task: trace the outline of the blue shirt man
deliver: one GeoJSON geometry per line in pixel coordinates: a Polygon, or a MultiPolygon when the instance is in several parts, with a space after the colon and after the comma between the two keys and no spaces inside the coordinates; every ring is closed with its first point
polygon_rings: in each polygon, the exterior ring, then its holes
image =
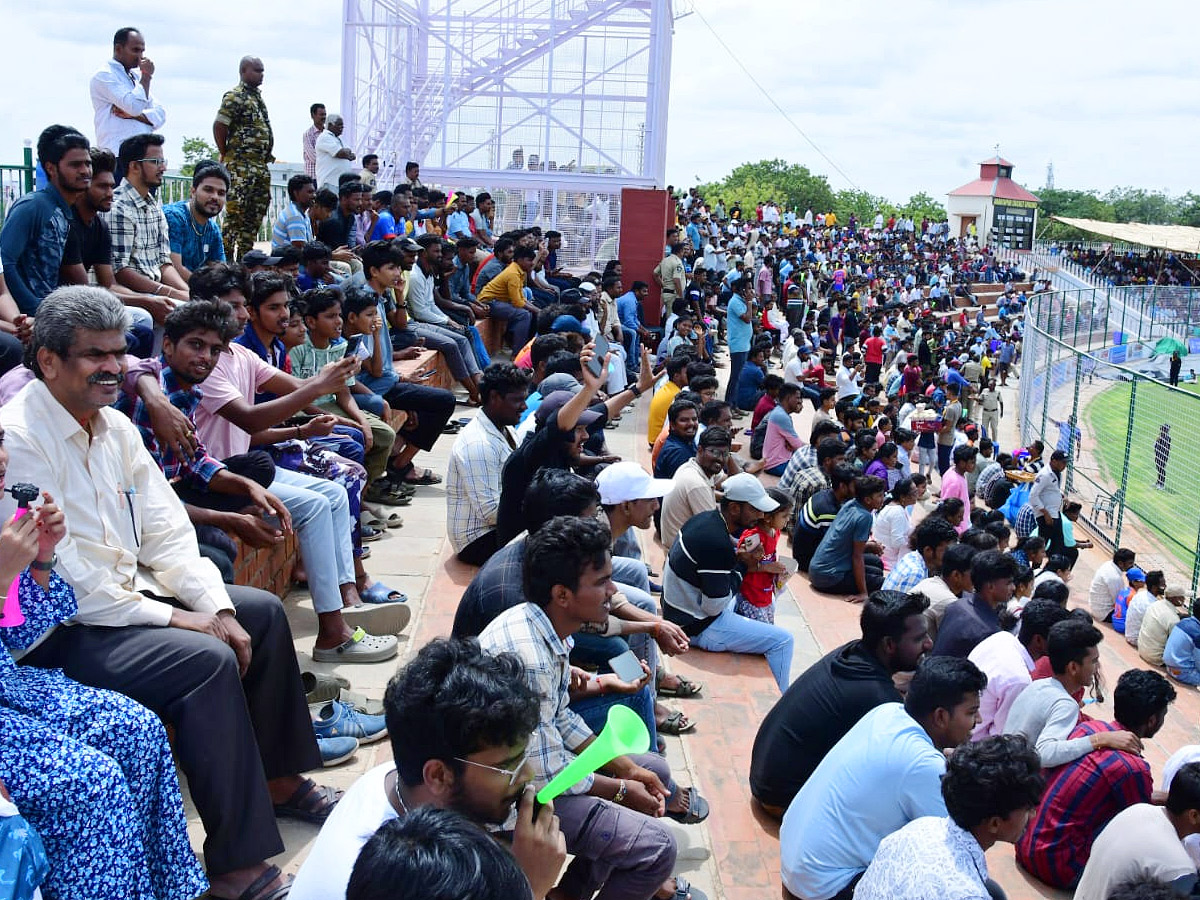
{"type": "Polygon", "coordinates": [[[447,231],[447,236],[452,240],[459,240],[464,238],[471,237],[469,217],[467,213],[461,210],[457,210],[448,216],[446,225],[447,231]]]}
{"type": "Polygon", "coordinates": [[[702,250],[703,241],[697,223],[693,221],[689,223],[686,229],[686,234],[693,246],[694,250],[698,253],[702,250]]]}
{"type": "Polygon", "coordinates": [[[886,703],[867,713],[828,753],[793,800],[784,817],[780,832],[781,872],[783,883],[793,895],[811,900],[828,900],[850,885],[866,869],[883,839],[918,817],[947,815],[940,785],[947,761],[923,726],[898,703],[886,703]]]}
{"type": "Polygon", "coordinates": [[[634,292],[630,290],[616,298],[618,317],[623,330],[629,333],[637,334],[641,325],[639,316],[640,302],[634,292]]]}
{"type": "Polygon", "coordinates": [[[765,378],[765,373],[762,367],[752,359],[748,359],[743,366],[738,376],[737,389],[737,405],[739,409],[748,410],[753,410],[758,401],[765,378]]]}
{"type": "Polygon", "coordinates": [[[21,197],[10,207],[0,234],[0,259],[6,284],[21,313],[34,316],[41,301],[58,286],[60,268],[70,229],[73,212],[61,193],[50,183],[44,188],[21,197]]]}
{"type": "Polygon", "coordinates": [[[741,317],[747,313],[748,309],[744,298],[735,293],[730,299],[727,308],[727,340],[730,353],[744,353],[749,351],[751,344],[753,332],[752,323],[743,321],[741,317]]]}
{"type": "Polygon", "coordinates": [[[182,200],[163,206],[163,212],[168,224],[170,249],[172,253],[179,253],[183,267],[190,271],[194,271],[209,262],[224,262],[226,258],[220,228],[215,217],[207,219],[202,227],[198,227],[191,210],[192,200],[182,200]]]}

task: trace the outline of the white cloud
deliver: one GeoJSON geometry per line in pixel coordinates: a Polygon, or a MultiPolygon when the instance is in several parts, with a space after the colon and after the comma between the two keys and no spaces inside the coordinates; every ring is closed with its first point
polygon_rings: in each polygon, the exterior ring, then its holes
{"type": "MultiPolygon", "coordinates": [[[[1190,45],[1200,26],[1200,4],[1149,0],[1133,5],[1117,0],[790,0],[693,0],[699,11],[805,132],[863,188],[900,200],[922,189],[938,196],[976,176],[976,165],[998,142],[1024,184],[1041,186],[1047,161],[1053,159],[1059,187],[1101,188],[1124,184],[1182,192],[1195,186],[1195,147],[1200,129],[1200,65],[1190,45]]],[[[309,103],[321,99],[333,112],[340,104],[341,3],[336,0],[294,0],[282,6],[245,0],[207,0],[194,4],[109,2],[101,9],[55,0],[0,0],[0,14],[9,27],[0,78],[9,89],[0,94],[0,162],[19,162],[21,142],[55,121],[92,131],[86,81],[108,56],[111,32],[128,23],[141,28],[158,69],[154,89],[168,110],[168,155],[178,159],[183,136],[211,136],[211,122],[223,92],[236,82],[237,60],[247,52],[263,57],[266,67],[264,93],[275,129],[278,158],[297,162],[309,103]]],[[[796,133],[729,58],[697,14],[677,21],[673,50],[667,175],[675,185],[720,177],[741,162],[781,156],[829,176],[835,188],[846,182],[796,133]]]]}

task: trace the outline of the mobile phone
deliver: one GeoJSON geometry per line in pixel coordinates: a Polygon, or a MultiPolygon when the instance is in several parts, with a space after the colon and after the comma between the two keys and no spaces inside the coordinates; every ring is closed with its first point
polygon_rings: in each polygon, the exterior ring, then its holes
{"type": "Polygon", "coordinates": [[[587,365],[591,374],[595,377],[599,377],[602,375],[605,357],[609,351],[609,343],[603,334],[597,334],[594,340],[594,355],[587,365]]]}
{"type": "Polygon", "coordinates": [[[623,681],[630,683],[635,683],[641,680],[645,674],[640,661],[631,649],[609,660],[608,663],[614,674],[623,681]]]}

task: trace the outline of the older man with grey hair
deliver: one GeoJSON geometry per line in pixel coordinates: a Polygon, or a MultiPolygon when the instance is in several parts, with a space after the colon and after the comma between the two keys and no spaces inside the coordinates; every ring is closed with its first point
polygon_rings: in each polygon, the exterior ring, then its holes
{"type": "Polygon", "coordinates": [[[344,127],[344,120],[339,114],[330,114],[326,120],[326,127],[318,137],[315,145],[316,159],[316,179],[318,188],[327,188],[337,193],[339,189],[339,180],[343,174],[356,174],[356,168],[353,163],[357,155],[343,143],[341,137],[344,127]]]}
{"type": "MultiPolygon", "coordinates": [[[[104,289],[74,285],[53,291],[39,307],[31,348],[35,380],[0,410],[12,480],[32,482],[61,500],[68,532],[57,548],[55,569],[75,590],[79,611],[66,626],[56,627],[19,659],[22,664],[62,669],[78,682],[123,693],[153,710],[176,730],[175,749],[206,831],[204,851],[214,897],[270,900],[286,887],[278,869],[265,861],[284,850],[274,818],[285,813],[321,822],[340,795],[296,774],[321,765],[290,633],[280,600],[262,590],[224,585],[213,563],[201,557],[183,506],[146,449],[134,424],[111,406],[122,386],[128,315],[120,300],[104,289]]],[[[12,501],[4,501],[0,514],[12,516],[12,501]]]]}

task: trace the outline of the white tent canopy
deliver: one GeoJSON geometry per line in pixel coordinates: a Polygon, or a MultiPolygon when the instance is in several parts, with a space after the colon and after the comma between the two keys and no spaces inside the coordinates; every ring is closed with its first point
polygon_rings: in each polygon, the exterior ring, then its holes
{"type": "Polygon", "coordinates": [[[1116,223],[1097,220],[1056,216],[1050,216],[1054,220],[1085,231],[1127,243],[1168,250],[1179,253],[1200,254],[1200,228],[1187,226],[1167,225],[1155,225],[1136,223],[1116,223]]]}

